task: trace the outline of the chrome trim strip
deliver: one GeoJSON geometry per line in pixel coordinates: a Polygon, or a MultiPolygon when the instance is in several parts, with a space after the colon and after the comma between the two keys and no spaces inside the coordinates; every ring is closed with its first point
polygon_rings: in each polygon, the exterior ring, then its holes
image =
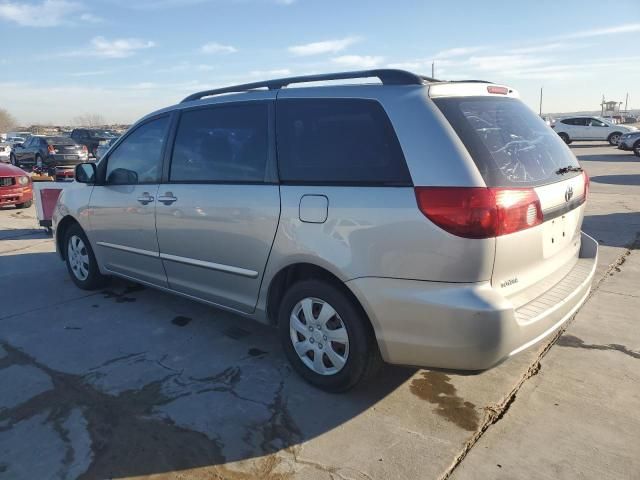
{"type": "Polygon", "coordinates": [[[159,258],[160,256],[159,252],[151,251],[129,247],[117,244],[114,244],[106,242],[97,242],[96,241],[97,245],[113,249],[141,255],[146,256],[152,257],[159,258]]]}
{"type": "Polygon", "coordinates": [[[257,278],[258,272],[255,271],[227,265],[204,261],[179,256],[162,253],[160,253],[160,258],[162,259],[199,267],[221,271],[251,278],[257,278]]]}

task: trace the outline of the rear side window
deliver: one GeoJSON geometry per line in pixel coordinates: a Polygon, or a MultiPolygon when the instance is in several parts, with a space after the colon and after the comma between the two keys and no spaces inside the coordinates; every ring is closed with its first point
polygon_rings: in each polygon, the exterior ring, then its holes
{"type": "Polygon", "coordinates": [[[585,126],[589,125],[587,119],[583,118],[573,118],[569,119],[565,119],[560,122],[566,124],[568,125],[579,126],[585,126]]]}
{"type": "Polygon", "coordinates": [[[299,182],[319,184],[342,184],[411,185],[411,180],[402,151],[392,126],[381,105],[377,102],[369,100],[339,99],[284,99],[277,101],[277,137],[279,174],[282,182],[299,182]]]}
{"type": "Polygon", "coordinates": [[[230,105],[187,111],[182,114],[178,128],[171,162],[170,181],[177,182],[265,182],[268,153],[268,107],[266,103],[248,104],[230,105]]]}
{"type": "Polygon", "coordinates": [[[553,182],[564,178],[556,171],[563,167],[579,165],[575,157],[555,132],[537,115],[519,100],[511,98],[481,97],[452,97],[433,99],[453,127],[469,152],[486,183],[489,187],[535,186],[553,182]]]}

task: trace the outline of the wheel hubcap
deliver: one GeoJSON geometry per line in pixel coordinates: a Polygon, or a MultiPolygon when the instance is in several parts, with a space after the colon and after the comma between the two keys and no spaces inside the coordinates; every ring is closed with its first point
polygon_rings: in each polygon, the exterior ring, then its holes
{"type": "Polygon", "coordinates": [[[69,240],[68,247],[67,258],[72,271],[77,279],[83,281],[87,279],[89,274],[89,258],[87,249],[83,241],[80,237],[73,235],[69,240]]]}
{"type": "Polygon", "coordinates": [[[325,301],[315,298],[308,297],[298,302],[294,307],[290,316],[290,336],[294,349],[301,360],[307,367],[316,373],[323,375],[333,375],[339,372],[345,365],[349,355],[349,342],[348,333],[344,323],[333,307],[325,301]]]}

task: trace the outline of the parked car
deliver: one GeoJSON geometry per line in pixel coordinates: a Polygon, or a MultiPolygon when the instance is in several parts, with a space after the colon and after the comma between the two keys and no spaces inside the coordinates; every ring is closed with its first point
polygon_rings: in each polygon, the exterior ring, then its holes
{"type": "Polygon", "coordinates": [[[0,207],[9,206],[13,205],[20,209],[30,207],[33,202],[33,191],[31,179],[26,172],[12,165],[0,163],[0,207]]]}
{"type": "Polygon", "coordinates": [[[12,149],[12,145],[6,142],[0,142],[0,162],[5,163],[10,163],[10,157],[12,149]]]}
{"type": "Polygon", "coordinates": [[[481,82],[441,82],[400,70],[373,70],[275,80],[195,93],[179,104],[148,115],[133,126],[99,162],[78,165],[75,185],[62,193],[53,216],[57,247],[74,283],[82,289],[98,289],[112,274],[278,326],[282,346],[292,366],[310,383],[330,391],[345,391],[374,373],[381,362],[473,371],[488,369],[547,337],[571,317],[587,298],[596,263],[598,243],[581,231],[589,180],[566,145],[509,87],[481,82]],[[295,83],[378,77],[383,84],[336,85],[286,89],[281,87],[295,83]]]}
{"type": "Polygon", "coordinates": [[[117,140],[119,136],[118,137],[114,137],[109,139],[103,140],[100,141],[96,151],[96,156],[95,154],[96,160],[100,160],[109,149],[117,140]]]}
{"type": "Polygon", "coordinates": [[[637,147],[640,147],[640,131],[633,131],[635,132],[624,133],[620,138],[618,144],[618,148],[624,150],[633,150],[637,147]]]}
{"type": "Polygon", "coordinates": [[[7,137],[6,142],[12,146],[14,146],[18,144],[22,144],[25,142],[26,138],[24,137],[19,137],[13,136],[11,137],[7,137]]]}
{"type": "Polygon", "coordinates": [[[73,130],[70,136],[78,143],[87,147],[89,154],[97,158],[97,150],[100,142],[115,137],[113,133],[103,130],[79,128],[73,130]]]}
{"type": "Polygon", "coordinates": [[[622,125],[616,125],[605,119],[600,117],[582,116],[575,116],[556,121],[552,127],[564,142],[568,144],[575,140],[588,141],[607,141],[612,145],[616,145],[621,135],[625,133],[638,130],[636,128],[622,125]]]}
{"type": "Polygon", "coordinates": [[[53,172],[56,166],[73,165],[87,161],[88,157],[86,147],[77,143],[72,139],[68,137],[50,136],[41,136],[35,135],[27,139],[25,143],[16,145],[11,154],[11,163],[19,167],[24,166],[38,166],[53,172]]]}

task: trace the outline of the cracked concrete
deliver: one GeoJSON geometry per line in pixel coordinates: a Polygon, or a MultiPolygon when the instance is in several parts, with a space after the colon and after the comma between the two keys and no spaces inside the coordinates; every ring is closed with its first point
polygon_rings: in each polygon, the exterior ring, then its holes
{"type": "MultiPolygon", "coordinates": [[[[387,367],[373,384],[344,395],[329,395],[308,387],[290,370],[271,329],[174,296],[117,281],[104,290],[88,294],[75,288],[43,233],[33,229],[33,211],[0,210],[0,433],[0,479],[62,478],[263,479],[404,479],[467,476],[475,470],[486,477],[530,477],[535,470],[520,470],[509,459],[518,454],[543,463],[541,444],[554,449],[550,456],[574,455],[575,434],[585,435],[592,443],[576,442],[592,456],[619,464],[607,470],[593,465],[600,478],[618,478],[635,466],[630,450],[638,441],[637,415],[629,389],[637,379],[638,325],[629,316],[631,302],[637,302],[638,286],[627,277],[640,278],[633,255],[638,247],[640,192],[639,186],[609,185],[604,174],[634,170],[637,164],[621,160],[624,154],[605,146],[586,149],[585,169],[595,178],[584,228],[601,242],[597,290],[556,346],[540,345],[487,372],[472,376],[413,369],[387,367]],[[581,419],[596,411],[598,418],[587,433],[581,426],[581,419]],[[625,421],[620,440],[612,439],[616,416],[625,421]],[[535,396],[542,392],[555,396],[555,401],[535,396]],[[519,431],[518,419],[534,433],[519,431]],[[494,450],[502,436],[511,440],[494,450]]],[[[552,478],[585,473],[571,462],[571,467],[549,466],[552,478]]],[[[578,451],[578,457],[588,465],[589,456],[578,451]]]]}

